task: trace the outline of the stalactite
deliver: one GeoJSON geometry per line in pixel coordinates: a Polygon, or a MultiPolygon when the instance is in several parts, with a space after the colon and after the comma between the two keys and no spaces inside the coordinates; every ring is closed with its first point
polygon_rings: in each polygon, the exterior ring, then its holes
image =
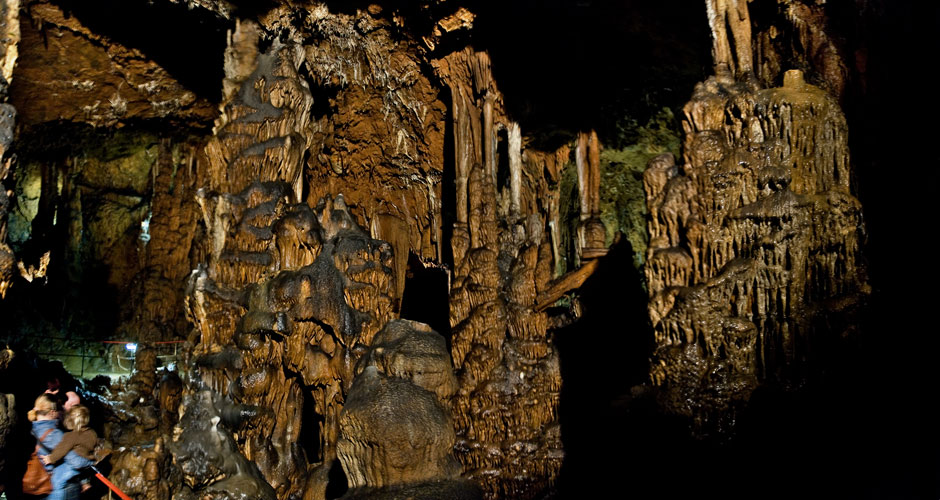
{"type": "Polygon", "coordinates": [[[707,0],[706,4],[709,23],[712,32],[713,42],[713,55],[717,76],[742,76],[752,71],[751,34],[751,23],[746,0],[707,0]],[[728,34],[729,28],[733,37],[735,50],[733,55],[728,34]]]}

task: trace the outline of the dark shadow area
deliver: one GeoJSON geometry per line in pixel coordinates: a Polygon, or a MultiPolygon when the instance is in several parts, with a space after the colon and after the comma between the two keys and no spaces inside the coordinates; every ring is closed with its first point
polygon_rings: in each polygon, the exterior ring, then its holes
{"type": "MultiPolygon", "coordinates": [[[[619,488],[618,496],[629,498],[801,498],[936,499],[938,474],[937,432],[932,423],[936,414],[929,402],[936,390],[927,365],[906,366],[930,356],[904,349],[905,341],[889,338],[892,324],[906,325],[918,321],[887,313],[885,308],[897,303],[877,293],[855,319],[861,327],[861,339],[825,339],[805,386],[786,388],[768,384],[758,388],[738,416],[734,435],[693,439],[690,420],[662,413],[646,377],[651,336],[638,274],[629,264],[633,251],[623,243],[614,247],[578,293],[585,313],[580,321],[556,333],[563,381],[560,411],[565,458],[559,482],[559,499],[610,495],[611,488],[619,488]]],[[[843,331],[840,316],[832,318],[832,332],[843,331]]]]}
{"type": "Polygon", "coordinates": [[[320,426],[324,421],[324,416],[316,414],[315,405],[311,391],[302,389],[303,395],[302,421],[303,425],[298,439],[298,443],[304,451],[308,463],[316,463],[322,461],[322,450],[320,447],[320,426]]]}
{"type": "Polygon", "coordinates": [[[502,193],[505,188],[510,188],[511,176],[509,161],[509,148],[508,131],[505,129],[499,129],[496,134],[497,139],[496,150],[496,187],[497,193],[502,193]]]}
{"type": "MultiPolygon", "coordinates": [[[[838,398],[848,427],[844,439],[864,451],[868,461],[859,474],[871,482],[871,498],[940,498],[940,433],[936,425],[940,416],[933,402],[937,395],[936,350],[936,322],[931,316],[938,295],[933,290],[940,278],[928,241],[940,192],[940,151],[935,146],[935,128],[920,126],[936,93],[933,80],[915,77],[916,69],[923,66],[926,55],[940,52],[940,4],[902,0],[858,3],[849,0],[833,0],[826,5],[831,27],[845,42],[844,56],[852,71],[844,105],[849,128],[849,138],[858,196],[864,208],[868,241],[864,249],[873,293],[861,329],[859,353],[854,365],[856,372],[835,372],[838,391],[830,396],[838,398]]],[[[849,457],[857,448],[849,448],[849,457]]]]}
{"type": "Polygon", "coordinates": [[[593,0],[558,0],[548,1],[524,0],[515,2],[470,2],[465,7],[477,14],[470,43],[475,49],[488,51],[493,62],[493,74],[511,117],[521,123],[523,133],[529,136],[544,136],[548,140],[560,130],[573,131],[596,129],[605,145],[619,147],[636,142],[635,127],[644,124],[664,106],[678,110],[688,99],[695,84],[703,79],[711,70],[711,45],[704,3],[691,4],[681,0],[608,2],[593,0]]]}
{"type": "Polygon", "coordinates": [[[335,459],[332,464],[328,474],[328,482],[326,488],[325,497],[328,499],[333,499],[338,498],[345,494],[348,490],[348,482],[339,459],[335,459]]]}
{"type": "Polygon", "coordinates": [[[456,165],[453,114],[453,103],[449,89],[445,86],[440,90],[439,99],[448,106],[444,121],[444,137],[443,156],[444,164],[442,169],[441,188],[441,263],[450,269],[454,269],[454,260],[452,242],[454,224],[457,220],[456,183],[456,165]]]}
{"type": "MultiPolygon", "coordinates": [[[[628,241],[623,237],[599,263],[599,267],[577,292],[584,313],[579,321],[557,332],[555,337],[561,363],[562,387],[560,409],[561,431],[565,454],[559,487],[563,498],[576,498],[588,493],[609,491],[610,486],[597,478],[623,478],[632,467],[645,463],[645,459],[634,464],[629,458],[637,447],[628,434],[633,428],[624,420],[625,412],[634,396],[630,389],[645,382],[652,337],[645,306],[646,301],[639,274],[633,266],[633,251],[628,241]],[[600,488],[595,492],[584,491],[590,487],[600,488]]],[[[653,419],[647,425],[670,425],[653,419]]]]}
{"type": "Polygon", "coordinates": [[[450,338],[448,277],[447,270],[442,267],[425,266],[414,252],[409,252],[406,275],[406,280],[403,294],[400,318],[418,321],[429,325],[446,339],[449,346],[450,338]]]}

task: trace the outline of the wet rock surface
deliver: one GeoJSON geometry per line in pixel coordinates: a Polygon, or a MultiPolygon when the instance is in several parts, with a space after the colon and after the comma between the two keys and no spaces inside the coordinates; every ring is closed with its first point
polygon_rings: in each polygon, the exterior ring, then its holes
{"type": "Polygon", "coordinates": [[[481,498],[481,491],[474,483],[460,478],[462,470],[454,455],[455,433],[449,403],[457,386],[444,338],[425,324],[407,320],[392,320],[374,339],[372,346],[359,362],[357,374],[341,416],[338,453],[351,489],[341,498],[481,498]]]}
{"type": "Polygon", "coordinates": [[[286,205],[286,185],[269,185],[267,192],[257,185],[241,198],[245,211],[257,218],[233,221],[242,232],[256,227],[268,238],[230,238],[222,248],[215,265],[193,274],[189,301],[193,320],[202,335],[196,351],[204,353],[199,362],[206,385],[238,402],[265,409],[239,434],[241,450],[259,467],[273,487],[301,491],[311,473],[305,464],[318,464],[328,470],[336,456],[337,421],[353,378],[354,365],[378,330],[391,315],[394,282],[390,267],[392,254],[387,244],[369,238],[352,220],[341,198],[326,201],[316,213],[305,205],[286,205]],[[304,450],[296,442],[307,425],[318,438],[304,450]],[[263,280],[257,283],[245,282],[254,272],[263,280]],[[269,217],[269,225],[259,227],[263,217],[269,217]],[[283,218],[270,217],[281,211],[283,218]]]}
{"type": "Polygon", "coordinates": [[[183,404],[183,416],[169,445],[173,458],[174,465],[178,467],[185,486],[174,494],[173,498],[183,499],[196,498],[253,498],[271,500],[277,498],[274,490],[264,479],[256,465],[239,452],[233,434],[246,416],[253,413],[248,409],[239,407],[213,391],[196,389],[185,398],[183,404]]]}
{"type": "Polygon", "coordinates": [[[758,384],[768,382],[796,389],[810,376],[817,357],[853,332],[851,325],[840,331],[838,325],[850,325],[869,292],[860,251],[864,231],[860,203],[852,194],[846,124],[835,100],[818,88],[805,84],[799,71],[789,72],[782,88],[758,89],[741,83],[722,84],[713,78],[700,85],[684,112],[685,148],[681,166],[669,155],[653,159],[645,174],[651,234],[646,269],[650,293],[649,309],[657,340],[651,371],[652,381],[662,389],[663,406],[693,419],[703,433],[733,425],[736,405],[744,404],[758,384]]]}

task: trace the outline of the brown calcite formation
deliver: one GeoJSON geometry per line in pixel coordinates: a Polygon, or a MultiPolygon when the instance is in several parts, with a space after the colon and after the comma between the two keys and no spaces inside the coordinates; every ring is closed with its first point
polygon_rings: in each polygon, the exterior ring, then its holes
{"type": "Polygon", "coordinates": [[[259,26],[242,21],[233,34],[226,56],[225,102],[215,135],[206,148],[208,186],[197,194],[207,238],[203,265],[190,278],[189,310],[200,343],[196,346],[202,383],[238,403],[263,409],[238,434],[238,449],[257,466],[280,498],[305,494],[322,499],[336,451],[338,418],[353,380],[354,366],[381,327],[392,317],[396,301],[393,254],[389,244],[371,238],[358,224],[341,195],[325,198],[313,209],[301,200],[304,184],[302,156],[309,146],[311,96],[306,82],[297,75],[305,53],[298,44],[276,40],[265,52],[258,52],[259,26]],[[305,452],[295,442],[303,431],[320,436],[318,446],[305,452]],[[304,426],[316,426],[313,431],[304,431],[304,426]]]}
{"type": "Polygon", "coordinates": [[[204,149],[210,163],[208,183],[211,190],[229,193],[239,193],[253,182],[283,181],[291,185],[295,194],[295,199],[299,199],[301,191],[302,156],[308,145],[305,130],[310,120],[310,108],[313,102],[308,86],[297,72],[302,60],[302,48],[296,43],[282,43],[277,37],[267,51],[261,52],[257,49],[261,30],[255,23],[244,21],[239,24],[231,36],[230,44],[225,53],[225,79],[223,83],[223,111],[216,123],[214,136],[204,149]]]}
{"type": "Polygon", "coordinates": [[[741,83],[723,84],[712,78],[699,85],[685,109],[683,161],[678,166],[670,154],[652,160],[644,176],[649,210],[650,245],[645,269],[650,293],[649,312],[657,340],[650,373],[666,409],[693,418],[700,432],[732,425],[736,409],[761,382],[793,387],[803,382],[820,345],[835,342],[844,332],[831,330],[853,312],[869,291],[859,250],[862,230],[861,205],[852,193],[846,122],[836,101],[825,92],[804,82],[800,71],[788,72],[782,88],[760,89],[741,83]]]}
{"type": "Polygon", "coordinates": [[[357,366],[357,374],[341,416],[338,452],[350,489],[345,498],[399,498],[392,492],[407,490],[410,498],[441,498],[441,490],[450,491],[442,497],[479,498],[479,490],[467,481],[458,479],[463,469],[454,457],[455,430],[451,416],[449,400],[456,390],[457,386],[444,338],[425,324],[406,320],[392,320],[375,337],[372,346],[357,366]]]}
{"type": "MultiPolygon", "coordinates": [[[[447,107],[439,95],[440,87],[428,77],[420,47],[409,37],[401,37],[399,30],[378,5],[354,14],[326,13],[326,8],[312,10],[309,20],[313,31],[304,47],[304,59],[313,85],[320,89],[318,119],[312,126],[314,139],[306,163],[308,196],[317,199],[331,193],[342,193],[355,214],[369,223],[367,229],[373,237],[389,242],[394,250],[396,276],[404,276],[409,253],[441,263],[444,255],[441,211],[442,201],[441,184],[444,171],[445,116],[447,107]]],[[[405,284],[402,278],[397,284],[399,296],[405,284]]]]}
{"type": "Polygon", "coordinates": [[[426,390],[435,393],[443,404],[447,404],[457,389],[457,382],[453,372],[452,362],[443,337],[426,324],[410,320],[396,319],[389,322],[373,339],[370,349],[356,368],[357,375],[370,366],[376,367],[377,371],[387,376],[405,379],[426,390]]]}
{"type": "Polygon", "coordinates": [[[392,316],[394,288],[391,247],[369,237],[353,220],[340,197],[326,201],[315,211],[303,204],[289,204],[290,191],[286,184],[252,185],[239,196],[220,195],[204,202],[215,207],[207,228],[221,238],[213,222],[227,219],[231,224],[209,265],[192,276],[190,297],[191,317],[201,338],[196,352],[208,355],[227,351],[238,359],[236,372],[216,368],[211,361],[203,361],[202,378],[209,387],[233,398],[235,402],[265,408],[238,437],[243,454],[258,465],[268,482],[282,495],[325,488],[327,471],[335,457],[338,417],[352,382],[355,363],[380,327],[392,316]],[[317,456],[307,456],[294,444],[304,425],[320,425],[316,433],[320,436],[317,456]],[[303,418],[305,393],[315,407],[305,414],[319,416],[323,422],[303,418]],[[306,463],[323,465],[317,474],[307,468],[306,463]]]}
{"type": "MultiPolygon", "coordinates": [[[[850,76],[850,70],[845,61],[849,60],[840,47],[839,36],[833,34],[826,12],[825,2],[805,2],[798,0],[786,0],[777,3],[777,9],[770,23],[754,32],[753,47],[755,58],[754,72],[763,85],[769,87],[780,85],[786,71],[794,66],[807,72],[806,79],[827,91],[841,101],[845,95],[850,76]]],[[[861,67],[856,68],[864,78],[864,60],[861,67]]]]}
{"type": "Polygon", "coordinates": [[[554,166],[554,156],[533,154],[524,161],[518,142],[509,141],[510,173],[510,186],[497,193],[496,178],[496,134],[499,128],[509,129],[512,138],[517,125],[507,119],[501,106],[501,96],[492,79],[488,54],[467,49],[434,61],[438,72],[451,89],[456,165],[456,215],[452,239],[454,270],[450,300],[451,350],[460,388],[454,398],[454,416],[457,429],[457,456],[470,476],[482,485],[487,498],[532,498],[552,484],[560,468],[563,455],[557,412],[561,381],[557,354],[549,335],[547,314],[536,311],[537,294],[548,287],[553,267],[553,246],[548,229],[552,221],[552,207],[539,204],[557,200],[557,191],[551,196],[541,173],[547,162],[554,166]],[[522,183],[524,177],[535,180],[522,183]]]}
{"type": "MultiPolygon", "coordinates": [[[[0,2],[0,32],[5,33],[0,45],[0,93],[4,98],[13,77],[13,69],[17,60],[20,40],[19,15],[19,0],[5,0],[0,2]]],[[[16,269],[16,259],[7,243],[7,215],[11,206],[10,193],[0,184],[0,300],[4,297],[7,290],[12,284],[16,269]]],[[[12,162],[6,153],[13,139],[16,110],[13,106],[4,102],[0,106],[0,183],[6,180],[11,171],[12,162]]]]}
{"type": "MultiPolygon", "coordinates": [[[[172,440],[166,444],[172,455],[173,466],[162,482],[173,484],[175,489],[172,499],[181,500],[247,498],[262,500],[273,500],[278,498],[274,490],[260,473],[258,466],[243,455],[237,447],[234,429],[243,424],[245,420],[257,414],[255,409],[237,405],[218,393],[197,384],[183,400],[180,423],[174,428],[172,440]]],[[[155,443],[154,452],[163,445],[162,438],[155,443]]]]}
{"type": "MultiPolygon", "coordinates": [[[[6,241],[7,233],[7,214],[9,211],[10,202],[9,197],[5,189],[0,189],[0,297],[3,297],[13,282],[16,270],[16,258],[6,241]]],[[[0,163],[0,182],[9,174],[9,163],[0,163]]]]}
{"type": "Polygon", "coordinates": [[[29,2],[20,25],[22,41],[15,80],[10,92],[11,103],[19,109],[25,126],[58,120],[109,126],[130,119],[168,118],[209,123],[216,113],[211,104],[183,86],[162,67],[136,48],[125,46],[87,27],[76,17],[52,2],[29,2]]]}
{"type": "MultiPolygon", "coordinates": [[[[175,142],[163,138],[152,149],[156,156],[151,167],[151,197],[147,212],[142,218],[146,224],[146,231],[141,230],[133,244],[137,259],[131,260],[129,272],[115,276],[116,285],[127,290],[121,313],[123,331],[135,332],[137,341],[148,342],[183,338],[190,329],[184,314],[184,295],[186,278],[193,268],[193,256],[191,252],[197,237],[196,227],[201,217],[198,206],[193,200],[205,168],[197,163],[201,161],[199,151],[201,143],[175,142]]],[[[128,255],[113,251],[103,255],[103,261],[113,260],[128,255]]],[[[114,265],[111,269],[122,269],[122,265],[114,265]]],[[[76,252],[81,242],[76,242],[76,252]]]]}
{"type": "Polygon", "coordinates": [[[166,480],[168,475],[167,471],[173,471],[172,478],[179,480],[171,464],[172,457],[166,449],[163,437],[157,439],[153,446],[126,448],[116,452],[110,457],[110,464],[114,473],[110,474],[109,479],[125,493],[133,498],[147,500],[163,500],[171,497],[171,483],[166,480]]]}
{"type": "Polygon", "coordinates": [[[713,42],[712,52],[715,64],[716,74],[720,77],[744,76],[753,70],[751,43],[751,22],[747,4],[749,0],[705,0],[709,25],[711,29],[713,42]]]}

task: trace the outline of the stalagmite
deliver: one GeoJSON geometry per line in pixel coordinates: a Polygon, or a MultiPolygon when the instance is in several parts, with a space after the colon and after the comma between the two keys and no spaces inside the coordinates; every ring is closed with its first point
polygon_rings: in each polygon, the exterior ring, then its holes
{"type": "Polygon", "coordinates": [[[517,122],[512,122],[509,126],[508,136],[511,198],[510,208],[513,215],[521,215],[522,163],[522,140],[521,127],[517,122]]]}
{"type": "MultiPolygon", "coordinates": [[[[731,437],[753,395],[799,390],[834,344],[852,340],[869,293],[863,254],[865,231],[848,149],[848,126],[836,99],[854,99],[843,44],[829,29],[821,1],[768,0],[749,14],[747,0],[706,0],[707,17],[686,33],[663,33],[659,22],[686,23],[650,1],[618,20],[596,2],[553,2],[534,11],[472,3],[478,14],[451,2],[320,2],[193,0],[112,3],[0,0],[0,100],[0,129],[0,298],[15,299],[7,330],[38,350],[45,335],[69,333],[63,344],[85,374],[112,374],[104,358],[137,367],[124,380],[83,382],[95,395],[113,480],[133,497],[149,500],[439,498],[530,499],[564,497],[609,478],[594,449],[638,438],[615,454],[659,469],[675,443],[697,448],[687,435],[731,437]],[[700,84],[676,121],[674,75],[695,79],[710,26],[715,75],[700,84]],[[551,21],[576,38],[589,28],[606,34],[571,52],[567,37],[530,53],[524,43],[558,35],[551,21]],[[159,13],[159,37],[105,21],[129,13],[159,13]],[[597,64],[611,46],[635,69],[622,81],[597,64]],[[546,64],[574,53],[586,70],[565,78],[566,65],[546,64]]],[[[16,412],[26,408],[0,393],[0,481],[16,412]]],[[[701,469],[693,452],[685,469],[701,469]]],[[[0,372],[12,355],[0,350],[0,372]]]]}
{"type": "Polygon", "coordinates": [[[356,369],[357,374],[340,418],[339,456],[351,489],[344,498],[368,497],[372,490],[383,488],[411,498],[479,498],[480,492],[473,484],[459,478],[461,467],[454,457],[454,426],[450,415],[449,401],[457,387],[450,360],[443,338],[424,324],[405,320],[392,320],[376,337],[356,369]]]}
{"type": "Polygon", "coordinates": [[[578,228],[579,250],[582,259],[587,260],[601,256],[606,253],[606,229],[599,218],[600,212],[599,194],[600,190],[599,144],[596,132],[592,131],[588,133],[583,132],[578,135],[577,147],[575,152],[581,208],[580,221],[578,228]]]}
{"type": "Polygon", "coordinates": [[[799,71],[788,71],[782,88],[758,89],[713,78],[699,85],[684,110],[685,150],[681,168],[667,155],[650,162],[643,179],[650,211],[650,243],[645,271],[650,291],[649,311],[657,341],[650,378],[660,387],[660,403],[670,411],[693,418],[698,433],[725,432],[757,386],[765,383],[799,387],[805,364],[816,355],[824,333],[816,331],[820,322],[848,323],[869,290],[863,270],[854,264],[860,261],[861,205],[851,193],[846,124],[837,103],[821,90],[805,83],[799,71]],[[832,307],[816,307],[799,297],[827,303],[832,307]],[[831,262],[853,263],[837,269],[831,262]]]}

